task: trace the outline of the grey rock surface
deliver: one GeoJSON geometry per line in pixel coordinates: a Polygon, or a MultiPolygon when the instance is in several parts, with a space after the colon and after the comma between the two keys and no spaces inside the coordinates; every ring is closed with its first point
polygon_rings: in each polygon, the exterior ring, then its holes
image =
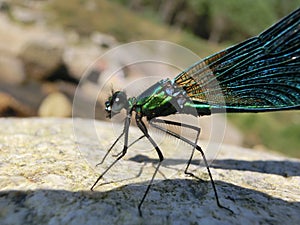
{"type": "MultiPolygon", "coordinates": [[[[92,193],[89,189],[102,170],[116,158],[110,156],[121,151],[122,144],[118,145],[104,163],[95,167],[101,160],[109,146],[122,130],[122,126],[110,123],[79,119],[42,118],[20,119],[0,118],[0,224],[131,224],[298,224],[300,220],[300,160],[280,156],[269,152],[257,151],[226,145],[219,145],[220,150],[211,165],[211,169],[217,188],[221,204],[233,210],[233,214],[217,206],[206,170],[199,165],[200,154],[196,154],[190,169],[202,180],[196,180],[184,175],[186,152],[190,151],[190,147],[171,138],[158,139],[164,134],[154,135],[164,153],[166,160],[142,207],[144,217],[139,217],[137,207],[144,193],[156,163],[157,156],[147,141],[143,139],[128,150],[128,154],[105,175],[103,180],[92,193]]],[[[135,127],[130,127],[130,140],[141,135],[135,127]]],[[[208,144],[200,140],[199,143],[205,148],[208,144]]]]}

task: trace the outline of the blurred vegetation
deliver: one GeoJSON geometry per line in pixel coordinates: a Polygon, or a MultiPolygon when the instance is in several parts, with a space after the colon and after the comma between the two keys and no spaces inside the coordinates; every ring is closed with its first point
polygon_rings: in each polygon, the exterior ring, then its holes
{"type": "Polygon", "coordinates": [[[275,150],[289,156],[296,157],[300,158],[300,113],[296,111],[288,111],[284,112],[258,113],[232,114],[228,114],[228,119],[239,128],[243,132],[244,136],[244,145],[251,148],[255,147],[259,148],[263,146],[269,149],[275,150]]]}
{"type": "MultiPolygon", "coordinates": [[[[66,29],[77,31],[82,36],[89,36],[94,30],[113,35],[119,42],[126,42],[149,39],[155,39],[171,41],[186,47],[203,57],[244,39],[256,35],[293,10],[300,6],[300,0],[238,0],[169,0],[161,1],[139,0],[116,0],[112,1],[104,0],[72,0],[68,1],[52,0],[48,8],[52,15],[51,20],[53,24],[60,24],[66,29]]],[[[278,112],[274,113],[248,114],[250,113],[229,115],[229,119],[245,134],[245,146],[252,147],[258,145],[262,145],[270,149],[276,150],[289,156],[300,157],[300,116],[298,112],[278,112]]]]}
{"type": "Polygon", "coordinates": [[[51,16],[50,20],[53,25],[58,24],[63,26],[67,30],[75,30],[80,36],[89,36],[92,32],[97,31],[114,36],[119,41],[124,43],[128,42],[148,39],[155,40],[164,40],[174,42],[193,50],[202,57],[212,53],[221,49],[217,44],[207,44],[207,41],[197,37],[191,33],[186,32],[170,27],[162,22],[154,22],[140,13],[134,13],[125,7],[116,2],[104,0],[91,1],[77,0],[62,1],[58,0],[52,0],[47,8],[51,12],[51,16]]]}
{"type": "Polygon", "coordinates": [[[300,0],[240,0],[169,0],[161,1],[139,0],[113,0],[122,4],[126,7],[141,14],[151,16],[157,21],[159,20],[168,25],[189,31],[197,36],[204,38],[212,42],[222,42],[224,41],[235,42],[258,34],[272,23],[300,6],[300,0]]]}

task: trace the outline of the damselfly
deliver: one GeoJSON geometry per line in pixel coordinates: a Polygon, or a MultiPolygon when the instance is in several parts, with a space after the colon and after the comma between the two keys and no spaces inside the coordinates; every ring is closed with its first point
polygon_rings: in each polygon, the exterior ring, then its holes
{"type": "Polygon", "coordinates": [[[129,148],[128,139],[129,127],[133,116],[143,135],[134,142],[146,137],[156,151],[159,159],[156,169],[138,206],[139,213],[142,215],[141,207],[164,158],[162,151],[153,138],[149,135],[148,130],[142,118],[146,118],[149,125],[174,137],[183,141],[193,148],[185,170],[186,174],[194,176],[188,169],[196,149],[201,153],[209,175],[218,207],[227,208],[220,204],[215,184],[203,151],[197,143],[201,128],[191,125],[158,118],[174,114],[190,114],[194,116],[202,116],[225,112],[261,112],[285,110],[300,110],[300,9],[298,9],[259,35],[201,60],[182,72],[173,79],[164,79],[154,84],[137,97],[128,97],[124,91],[114,92],[105,103],[107,117],[111,118],[122,111],[127,111],[123,131],[107,152],[102,162],[120,139],[124,136],[124,144],[123,149],[113,162],[109,165],[99,177],[91,188],[92,190],[100,180],[119,160],[123,158],[129,148]],[[166,128],[161,124],[180,126],[197,132],[196,140],[192,141],[166,128]]]}

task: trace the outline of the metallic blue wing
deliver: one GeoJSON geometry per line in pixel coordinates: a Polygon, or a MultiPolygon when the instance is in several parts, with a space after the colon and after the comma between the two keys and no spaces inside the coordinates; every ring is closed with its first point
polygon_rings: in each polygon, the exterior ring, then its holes
{"type": "MultiPolygon", "coordinates": [[[[196,104],[208,105],[212,113],[221,111],[225,109],[229,112],[250,112],[269,111],[293,109],[300,109],[300,8],[299,8],[259,35],[222,51],[204,59],[198,62],[174,78],[174,82],[186,91],[191,100],[196,104]]],[[[201,107],[199,107],[199,115],[201,115],[201,107]]]]}

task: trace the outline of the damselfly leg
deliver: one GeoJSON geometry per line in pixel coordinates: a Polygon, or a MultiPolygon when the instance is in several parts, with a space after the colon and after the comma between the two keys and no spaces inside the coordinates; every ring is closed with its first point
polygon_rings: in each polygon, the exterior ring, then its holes
{"type": "MultiPolygon", "coordinates": [[[[190,127],[190,125],[186,124],[181,124],[176,122],[165,120],[152,119],[149,123],[149,124],[155,128],[167,133],[168,134],[176,138],[181,140],[190,145],[193,147],[193,151],[187,165],[186,170],[185,172],[190,175],[196,178],[198,177],[193,174],[194,173],[187,172],[187,170],[191,162],[194,153],[194,149],[195,149],[201,153],[203,159],[210,178],[214,193],[217,204],[220,208],[224,208],[232,213],[234,212],[230,209],[224,206],[220,203],[215,183],[214,182],[207,160],[204,153],[202,149],[197,143],[196,145],[197,141],[196,139],[196,143],[193,142],[184,137],[183,137],[176,133],[154,123],[163,123],[181,126],[190,127]]],[[[190,128],[193,129],[195,128],[190,128]]]]}
{"type": "Polygon", "coordinates": [[[145,137],[146,137],[155,149],[159,157],[159,161],[157,166],[156,166],[154,174],[153,174],[151,179],[143,196],[138,206],[139,214],[141,217],[142,215],[141,207],[148,193],[157,173],[162,162],[164,158],[162,153],[160,149],[156,143],[149,134],[147,129],[143,121],[138,117],[136,117],[136,123],[140,130],[142,131],[143,135],[141,136],[129,145],[128,144],[128,134],[131,116],[127,116],[125,123],[123,132],[119,136],[110,148],[102,160],[100,164],[103,163],[103,162],[109,153],[122,136],[125,135],[124,140],[124,144],[123,151],[119,153],[117,158],[106,168],[98,178],[91,188],[92,191],[97,184],[103,177],[120,159],[124,157],[126,153],[128,148],[135,143],[145,137]]]}
{"type": "Polygon", "coordinates": [[[195,151],[195,147],[196,145],[200,134],[201,128],[191,125],[177,122],[168,120],[165,120],[154,118],[150,121],[153,123],[159,123],[163,124],[164,123],[168,125],[173,125],[175,126],[188,128],[196,131],[196,137],[195,142],[193,147],[192,152],[189,159],[187,163],[187,165],[184,172],[186,172],[184,173],[193,177],[196,177],[193,173],[189,172],[188,169],[190,165],[193,158],[194,153],[195,151]]]}
{"type": "MultiPolygon", "coordinates": [[[[141,136],[135,140],[130,144],[128,145],[128,149],[129,148],[140,140],[144,138],[145,137],[147,136],[143,135],[141,136]]],[[[122,151],[118,153],[114,155],[113,156],[113,157],[117,157],[122,154],[122,151]]],[[[105,157],[109,154],[107,153],[106,153],[105,157]]],[[[116,142],[119,140],[117,139],[115,142],[116,142]]],[[[108,150],[111,150],[112,146],[111,148],[108,150]]],[[[113,145],[114,147],[114,144],[113,145]]]]}
{"type": "Polygon", "coordinates": [[[136,123],[139,128],[155,149],[159,157],[159,161],[154,173],[151,179],[143,196],[141,201],[138,206],[139,214],[141,217],[142,215],[141,207],[148,193],[159,168],[161,164],[161,163],[164,159],[163,155],[160,149],[156,143],[149,134],[147,129],[144,123],[141,119],[141,118],[136,116],[136,123]]]}
{"type": "Polygon", "coordinates": [[[131,119],[131,115],[129,114],[128,114],[125,120],[124,129],[120,136],[119,136],[110,148],[102,160],[98,165],[102,164],[107,156],[114,146],[125,133],[124,142],[124,144],[123,149],[121,153],[102,173],[95,182],[90,189],[93,191],[94,188],[97,184],[108,171],[122,158],[124,157],[127,151],[128,147],[128,133],[131,119]]]}

